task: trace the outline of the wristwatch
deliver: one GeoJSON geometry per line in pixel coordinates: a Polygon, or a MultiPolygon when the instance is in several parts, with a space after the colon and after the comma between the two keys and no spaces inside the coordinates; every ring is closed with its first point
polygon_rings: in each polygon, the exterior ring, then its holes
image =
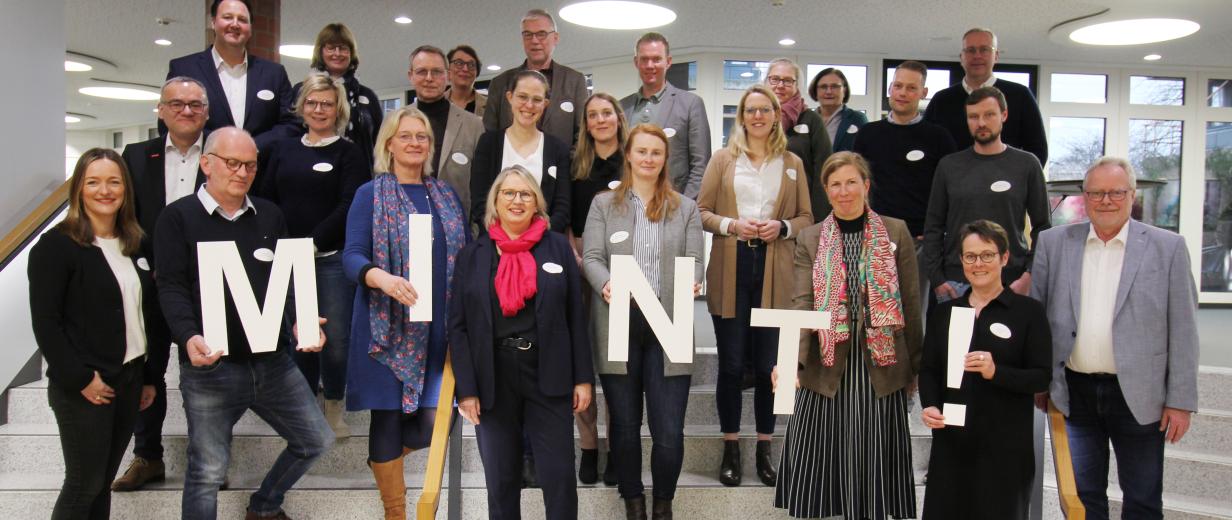
{"type": "Polygon", "coordinates": [[[781,227],[780,228],[780,238],[786,238],[788,235],[788,226],[786,221],[780,220],[781,227]]]}

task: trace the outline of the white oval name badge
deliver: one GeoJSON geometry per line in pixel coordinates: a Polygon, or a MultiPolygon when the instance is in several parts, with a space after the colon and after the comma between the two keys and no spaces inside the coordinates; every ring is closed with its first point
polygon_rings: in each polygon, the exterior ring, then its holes
{"type": "Polygon", "coordinates": [[[610,190],[614,190],[618,188],[621,184],[620,180],[616,180],[609,182],[607,186],[610,190]]]}
{"type": "Polygon", "coordinates": [[[665,134],[669,139],[675,136],[677,132],[674,128],[668,127],[669,128],[664,128],[663,130],[665,134]]]}
{"type": "Polygon", "coordinates": [[[332,164],[324,162],[320,162],[313,165],[312,169],[318,172],[331,172],[334,168],[332,164]]]}
{"type": "Polygon", "coordinates": [[[1001,180],[1003,181],[998,181],[991,184],[990,190],[994,192],[1003,192],[1007,191],[1011,189],[1011,184],[1007,181],[1001,180]]]}
{"type": "Polygon", "coordinates": [[[364,104],[369,104],[370,102],[369,98],[364,95],[359,95],[358,98],[359,103],[364,104]]]}
{"type": "Polygon", "coordinates": [[[563,267],[557,263],[549,262],[545,262],[542,267],[544,271],[553,274],[558,274],[563,272],[563,267]]]}
{"type": "Polygon", "coordinates": [[[849,134],[854,134],[858,132],[860,128],[853,124],[848,127],[846,131],[849,134]]]}
{"type": "Polygon", "coordinates": [[[1005,339],[1009,339],[1012,335],[1010,329],[1005,324],[999,323],[993,323],[990,327],[990,332],[1000,338],[1005,339]]]}
{"type": "Polygon", "coordinates": [[[259,99],[267,101],[273,100],[275,96],[273,92],[267,89],[264,89],[259,91],[256,95],[259,99]]]}
{"type": "Polygon", "coordinates": [[[905,156],[908,161],[918,161],[924,158],[925,154],[922,150],[911,150],[905,156]]]}
{"type": "Polygon", "coordinates": [[[610,236],[609,241],[614,244],[616,243],[620,243],[628,239],[630,235],[627,231],[619,231],[614,233],[610,236]]]}
{"type": "Polygon", "coordinates": [[[137,258],[136,264],[139,268],[146,271],[150,271],[150,266],[148,261],[145,257],[137,258]]]}
{"type": "Polygon", "coordinates": [[[797,124],[793,129],[795,133],[800,134],[809,134],[809,126],[806,124],[797,124]]]}
{"type": "Polygon", "coordinates": [[[265,262],[272,262],[274,259],[274,252],[267,248],[261,248],[253,251],[253,256],[258,260],[265,262]]]}
{"type": "Polygon", "coordinates": [[[469,160],[467,156],[461,152],[456,152],[451,155],[451,159],[456,163],[460,165],[464,165],[468,164],[469,160]]]}
{"type": "Polygon", "coordinates": [[[556,178],[557,176],[557,167],[555,166],[549,166],[547,170],[548,175],[552,177],[552,178],[556,178]]]}
{"type": "Polygon", "coordinates": [[[785,172],[789,179],[794,181],[797,177],[797,171],[793,168],[788,168],[785,172]]]}
{"type": "Polygon", "coordinates": [[[561,110],[568,113],[572,113],[574,110],[574,104],[570,101],[563,101],[560,105],[561,110]]]}
{"type": "Polygon", "coordinates": [[[891,242],[890,241],[889,246],[892,252],[896,252],[898,247],[896,243],[895,242],[891,242]]]}

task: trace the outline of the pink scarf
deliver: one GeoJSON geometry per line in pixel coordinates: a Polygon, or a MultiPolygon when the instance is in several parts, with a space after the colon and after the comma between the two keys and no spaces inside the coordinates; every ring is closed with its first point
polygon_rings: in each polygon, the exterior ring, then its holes
{"type": "Polygon", "coordinates": [[[512,317],[525,307],[525,302],[537,293],[537,271],[534,256],[528,251],[540,241],[547,229],[547,223],[541,218],[535,217],[528,229],[516,239],[510,239],[497,220],[488,229],[489,235],[501,252],[494,283],[502,312],[505,317],[512,317]]]}
{"type": "Polygon", "coordinates": [[[807,108],[801,95],[797,92],[795,96],[787,101],[781,104],[781,121],[784,132],[789,131],[794,128],[801,113],[807,108]]]}

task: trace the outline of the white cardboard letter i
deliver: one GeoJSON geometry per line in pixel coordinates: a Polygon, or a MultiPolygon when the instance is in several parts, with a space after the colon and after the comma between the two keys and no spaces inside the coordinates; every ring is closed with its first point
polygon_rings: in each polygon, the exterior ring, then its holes
{"type": "Polygon", "coordinates": [[[432,322],[433,291],[432,278],[432,239],[432,214],[410,214],[408,221],[408,243],[409,247],[408,264],[408,280],[416,292],[418,297],[414,305],[408,308],[408,320],[412,322],[432,322]]]}
{"type": "MultiPolygon", "coordinates": [[[[948,333],[948,346],[946,372],[946,384],[948,388],[960,388],[964,372],[965,357],[969,350],[976,317],[974,309],[967,307],[956,307],[951,307],[951,312],[948,333]]],[[[965,422],[965,405],[950,403],[944,403],[942,412],[945,418],[945,425],[964,426],[965,422]]]]}

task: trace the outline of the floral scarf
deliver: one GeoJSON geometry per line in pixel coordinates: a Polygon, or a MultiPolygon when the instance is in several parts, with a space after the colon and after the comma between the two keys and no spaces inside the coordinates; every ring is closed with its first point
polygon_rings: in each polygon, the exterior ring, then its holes
{"type": "Polygon", "coordinates": [[[537,271],[534,256],[528,251],[541,240],[547,228],[547,223],[543,218],[535,217],[527,230],[516,239],[511,239],[500,225],[499,220],[493,222],[488,231],[491,238],[501,253],[496,272],[494,283],[502,313],[506,317],[512,317],[525,307],[525,302],[537,293],[537,271]]]}

